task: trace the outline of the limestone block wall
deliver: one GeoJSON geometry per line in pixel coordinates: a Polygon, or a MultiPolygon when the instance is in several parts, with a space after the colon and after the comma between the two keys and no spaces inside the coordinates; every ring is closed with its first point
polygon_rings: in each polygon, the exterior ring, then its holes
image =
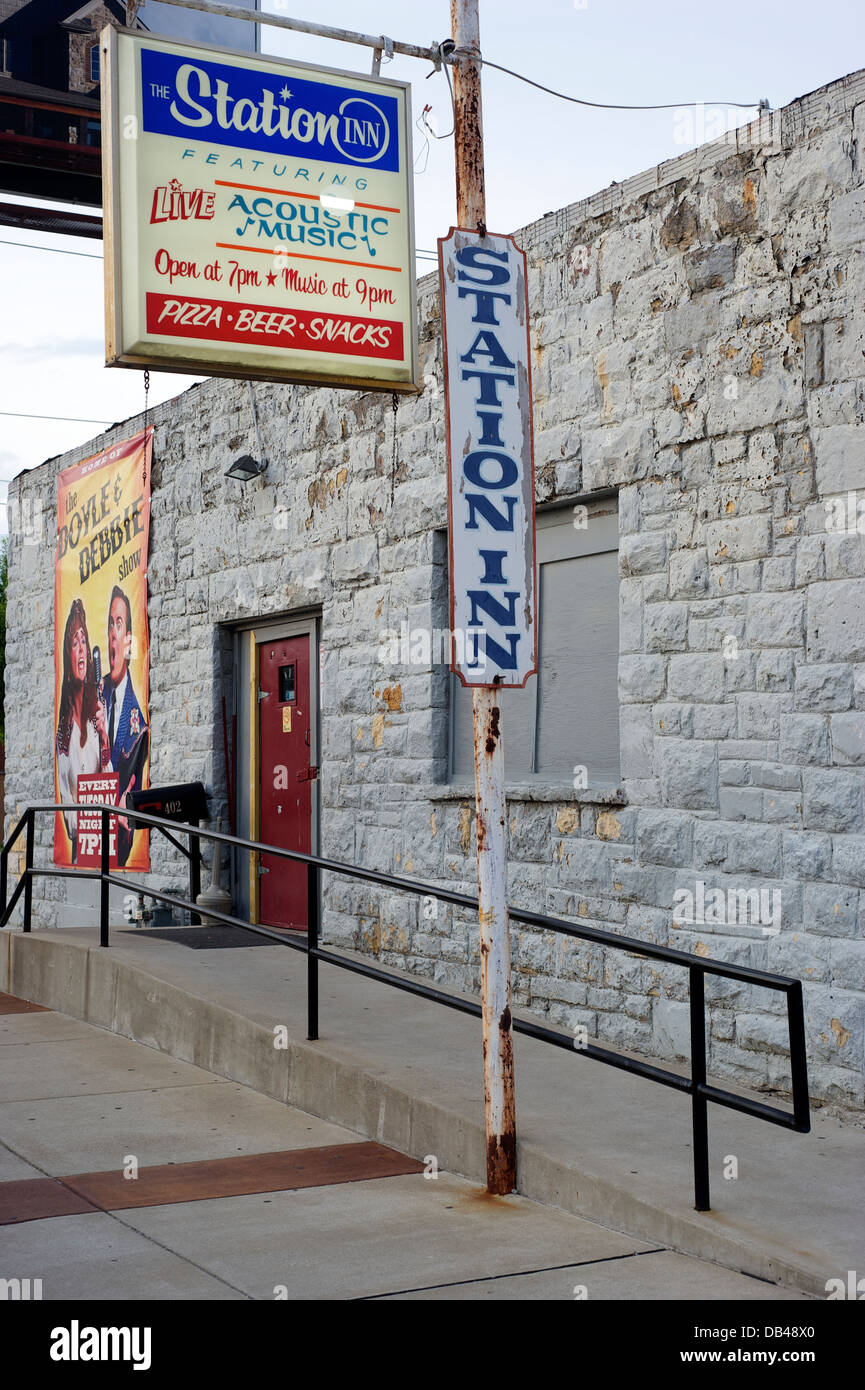
{"type": "MultiPolygon", "coordinates": [[[[812,1088],[816,1100],[862,1107],[865,1064],[865,268],[863,261],[865,73],[856,73],[744,129],[548,217],[516,234],[529,257],[538,504],[568,504],[615,493],[619,515],[620,787],[592,787],[591,756],[575,726],[565,762],[588,766],[588,784],[509,787],[510,901],[629,935],[803,978],[812,1088]]],[[[269,471],[245,488],[223,477],[227,463],[250,445],[247,387],[213,379],[156,409],[150,578],[152,781],[201,779],[223,797],[221,702],[230,662],[221,624],[272,614],[321,611],[322,853],[472,892],[475,853],[471,788],[448,783],[448,675],[438,663],[397,665],[381,659],[383,631],[447,626],[445,443],[437,288],[431,276],[419,286],[423,395],[394,402],[386,395],[256,386],[269,471]]],[[[139,420],[23,476],[14,490],[21,522],[12,538],[7,655],[7,818],[52,791],[52,581],[56,471],[140,427],[139,420]]],[[[539,931],[512,931],[516,1004],[591,1036],[666,1058],[689,1055],[686,973],[539,931]]],[[[325,937],[460,990],[478,986],[477,924],[448,908],[340,882],[325,887],[325,937]]],[[[765,1090],[788,1088],[783,997],[724,981],[708,985],[709,1061],[713,1074],[765,1090]]],[[[79,885],[47,882],[37,890],[39,917],[48,925],[93,918],[79,885]]],[[[152,882],[179,885],[175,854],[154,844],[152,882]]]]}
{"type": "Polygon", "coordinates": [[[98,45],[101,31],[107,25],[116,23],[116,17],[106,5],[100,5],[89,14],[90,30],[86,32],[70,31],[69,36],[69,91],[95,94],[98,87],[98,78],[95,82],[91,73],[91,50],[94,45],[98,45]]]}

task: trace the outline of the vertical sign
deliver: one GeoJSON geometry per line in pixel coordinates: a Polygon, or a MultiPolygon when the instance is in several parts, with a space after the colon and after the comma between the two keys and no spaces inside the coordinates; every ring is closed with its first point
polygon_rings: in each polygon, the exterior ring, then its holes
{"type": "Polygon", "coordinates": [[[449,464],[449,541],[452,632],[455,636],[452,668],[465,686],[522,687],[536,668],[536,630],[533,437],[525,257],[510,237],[453,229],[439,243],[445,359],[449,464]]]}
{"type": "MultiPolygon", "coordinates": [[[[60,473],[58,478],[57,545],[55,571],[55,794],[57,802],[106,802],[118,805],[118,816],[111,818],[111,866],[137,871],[149,870],[149,831],[139,830],[122,814],[128,791],[147,788],[149,775],[149,643],[147,619],[147,575],[152,427],[143,433],[60,473]]],[[[62,866],[98,866],[99,813],[56,813],[53,861],[62,866]]]]}
{"type": "Polygon", "coordinates": [[[408,84],[107,28],[103,32],[103,180],[105,192],[106,358],[108,365],[149,366],[171,371],[417,392],[417,365],[410,102],[408,84]]]}

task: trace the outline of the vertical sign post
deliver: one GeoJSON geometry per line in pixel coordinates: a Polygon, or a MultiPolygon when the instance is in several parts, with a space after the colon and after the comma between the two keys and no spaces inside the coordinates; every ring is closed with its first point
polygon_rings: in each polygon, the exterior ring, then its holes
{"type": "Polygon", "coordinates": [[[513,1191],[517,1180],[507,881],[507,834],[500,687],[522,686],[536,668],[536,623],[534,581],[534,499],[530,376],[525,258],[508,237],[489,235],[486,229],[477,0],[451,0],[452,34],[461,58],[454,74],[457,227],[439,242],[444,335],[449,456],[449,528],[452,625],[457,653],[452,666],[464,685],[473,687],[473,711],[488,1192],[498,1195],[513,1191]]]}

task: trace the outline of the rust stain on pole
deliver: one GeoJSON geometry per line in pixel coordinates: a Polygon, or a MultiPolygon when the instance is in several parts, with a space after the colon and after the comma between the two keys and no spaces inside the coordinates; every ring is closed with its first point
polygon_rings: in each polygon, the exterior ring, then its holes
{"type": "Polygon", "coordinates": [[[505,1195],[515,1189],[516,1156],[515,1114],[513,1080],[513,1048],[510,1007],[506,1005],[499,1020],[500,1055],[504,1073],[511,1083],[505,1087],[505,1107],[502,1117],[501,1134],[488,1139],[487,1156],[487,1190],[494,1195],[505,1195]]]}
{"type": "Polygon", "coordinates": [[[463,186],[458,192],[465,199],[466,217],[459,219],[461,224],[474,230],[481,229],[485,234],[485,197],[480,70],[476,65],[464,61],[455,69],[454,78],[455,104],[458,100],[463,114],[455,129],[455,155],[459,179],[463,186]]]}
{"type": "MultiPolygon", "coordinates": [[[[481,74],[480,65],[465,56],[453,69],[455,120],[455,150],[457,197],[457,218],[459,225],[470,229],[485,228],[485,189],[482,123],[481,74]]],[[[450,0],[452,36],[458,48],[468,53],[480,54],[478,0],[450,0]]]]}

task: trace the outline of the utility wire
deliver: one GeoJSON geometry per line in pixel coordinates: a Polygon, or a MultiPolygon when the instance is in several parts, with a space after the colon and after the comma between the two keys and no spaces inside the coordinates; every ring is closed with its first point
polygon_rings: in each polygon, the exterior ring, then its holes
{"type": "Polygon", "coordinates": [[[108,420],[89,417],[65,417],[50,415],[45,415],[4,411],[0,411],[0,416],[44,420],[49,420],[69,422],[84,423],[111,424],[108,420]]]}
{"type": "MultiPolygon", "coordinates": [[[[103,256],[92,253],[82,253],[58,247],[26,243],[0,238],[0,243],[22,248],[79,256],[86,258],[98,259],[103,260],[103,256]]],[[[431,257],[437,259],[437,253],[416,248],[415,255],[419,257],[431,257]]]]}
{"type": "Polygon", "coordinates": [[[594,102],[569,95],[546,86],[518,72],[474,54],[470,55],[482,64],[511,76],[546,93],[569,102],[599,109],[618,110],[651,110],[674,109],[696,105],[739,107],[746,109],[757,109],[769,110],[767,102],[754,102],[746,103],[733,101],[723,102],[718,101],[712,102],[684,101],[680,102],[646,105],[629,105],[594,102]]]}
{"type": "Polygon", "coordinates": [[[102,260],[103,256],[92,253],[82,253],[69,250],[65,248],[41,246],[36,244],[24,243],[7,239],[0,239],[0,244],[4,244],[31,249],[43,250],[82,257],[102,260]]]}
{"type": "MultiPolygon", "coordinates": [[[[452,127],[450,131],[442,135],[437,134],[428,123],[426,119],[426,113],[432,109],[429,105],[424,107],[421,118],[425,127],[435,139],[450,139],[455,133],[455,126],[456,122],[454,94],[448,65],[445,61],[442,65],[448,88],[452,113],[452,127]]],[[[438,70],[434,68],[427,76],[427,80],[438,70]]]]}
{"type": "Polygon", "coordinates": [[[426,171],[428,163],[430,148],[429,131],[425,121],[425,117],[421,114],[415,123],[415,127],[424,139],[424,143],[423,147],[417,154],[414,161],[413,173],[417,176],[423,175],[426,171]],[[421,159],[423,159],[423,166],[419,168],[421,159]]]}

